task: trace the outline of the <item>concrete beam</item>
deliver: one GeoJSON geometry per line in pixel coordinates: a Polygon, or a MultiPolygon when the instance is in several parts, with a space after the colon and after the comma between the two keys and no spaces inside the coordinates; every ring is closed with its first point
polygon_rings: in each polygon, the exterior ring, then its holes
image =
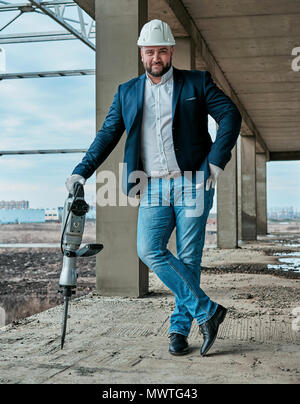
{"type": "MultiPolygon", "coordinates": [[[[108,170],[114,173],[116,179],[117,199],[126,196],[119,191],[121,179],[119,172],[119,163],[123,163],[124,148],[126,136],[125,133],[113,152],[97,171],[96,239],[104,245],[103,252],[97,256],[96,267],[96,277],[97,289],[103,295],[133,296],[138,297],[148,293],[148,268],[138,259],[136,247],[138,208],[130,205],[122,206],[116,200],[116,206],[99,206],[99,189],[104,184],[99,182],[99,176],[103,170],[108,170]]],[[[147,0],[116,0],[112,1],[96,0],[96,22],[97,26],[96,39],[97,48],[96,57],[96,114],[97,128],[101,127],[119,84],[139,75],[141,71],[139,50],[136,43],[141,28],[147,20],[147,0]]]]}
{"type": "Polygon", "coordinates": [[[270,161],[287,161],[296,160],[300,160],[300,150],[296,151],[292,151],[280,152],[270,152],[270,161]]]}
{"type": "Polygon", "coordinates": [[[95,20],[95,1],[98,1],[96,0],[74,0],[87,14],[95,20]]]}
{"type": "Polygon", "coordinates": [[[269,161],[270,159],[270,154],[269,149],[266,153],[264,150],[261,146],[261,145],[257,140],[256,138],[255,141],[256,146],[255,147],[256,153],[261,154],[263,153],[265,155],[266,161],[269,161]]]}
{"type": "Polygon", "coordinates": [[[183,4],[182,0],[165,0],[177,18],[194,42],[206,64],[208,69],[217,83],[222,89],[232,100],[236,104],[249,131],[257,140],[257,141],[265,153],[269,151],[257,128],[239,99],[231,85],[228,81],[215,58],[209,48],[199,29],[183,4]]]}

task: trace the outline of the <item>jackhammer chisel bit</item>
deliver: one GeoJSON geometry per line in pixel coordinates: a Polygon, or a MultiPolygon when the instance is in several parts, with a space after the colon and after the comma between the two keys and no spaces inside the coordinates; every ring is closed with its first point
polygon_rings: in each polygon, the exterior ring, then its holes
{"type": "Polygon", "coordinates": [[[66,287],[64,287],[63,293],[64,301],[63,314],[62,318],[61,333],[61,349],[62,349],[64,344],[66,332],[67,323],[68,313],[68,308],[69,300],[71,296],[72,292],[70,288],[66,287]]]}
{"type": "Polygon", "coordinates": [[[76,263],[77,257],[88,257],[96,254],[103,249],[103,244],[88,244],[79,249],[82,239],[85,221],[85,216],[89,209],[89,205],[85,202],[83,185],[78,182],[74,186],[74,195],[69,194],[64,206],[62,224],[61,249],[63,256],[63,265],[59,280],[59,284],[62,289],[63,298],[64,300],[62,321],[61,334],[61,349],[63,349],[66,333],[68,314],[68,307],[72,294],[75,294],[75,290],[77,285],[77,278],[76,263]]]}

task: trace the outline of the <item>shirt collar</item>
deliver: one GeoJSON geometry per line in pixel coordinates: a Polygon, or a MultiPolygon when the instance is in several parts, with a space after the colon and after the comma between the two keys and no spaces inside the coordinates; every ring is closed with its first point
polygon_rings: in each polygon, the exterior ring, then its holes
{"type": "MultiPolygon", "coordinates": [[[[164,84],[173,77],[173,66],[171,66],[169,70],[161,77],[161,80],[159,84],[158,82],[158,86],[160,84],[164,84]]],[[[147,72],[146,71],[147,80],[151,85],[155,85],[149,77],[147,72]]]]}

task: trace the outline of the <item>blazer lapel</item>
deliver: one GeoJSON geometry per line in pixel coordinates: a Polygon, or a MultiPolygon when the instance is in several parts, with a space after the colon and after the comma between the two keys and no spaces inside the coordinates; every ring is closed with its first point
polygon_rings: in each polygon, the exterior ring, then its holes
{"type": "MultiPolygon", "coordinates": [[[[145,86],[146,74],[141,75],[135,83],[136,97],[136,114],[130,126],[130,130],[137,125],[140,130],[142,123],[143,110],[144,100],[144,92],[145,86]]],[[[173,67],[173,82],[174,80],[173,88],[172,111],[172,121],[174,117],[181,90],[183,85],[183,78],[179,70],[173,67]]]]}
{"type": "Polygon", "coordinates": [[[144,96],[145,82],[146,76],[144,73],[136,82],[135,87],[136,85],[136,108],[137,106],[136,112],[137,110],[136,115],[133,124],[136,123],[141,127],[142,123],[143,110],[144,100],[144,96]]]}
{"type": "Polygon", "coordinates": [[[125,124],[127,135],[131,134],[132,130],[136,128],[137,122],[142,124],[143,107],[144,95],[144,87],[145,81],[142,75],[136,80],[134,85],[127,91],[123,99],[122,109],[127,112],[125,113],[126,120],[125,124]]]}
{"type": "Polygon", "coordinates": [[[173,79],[174,83],[173,86],[173,91],[172,110],[172,120],[174,120],[175,113],[176,109],[183,83],[183,78],[179,70],[173,67],[173,79]]]}

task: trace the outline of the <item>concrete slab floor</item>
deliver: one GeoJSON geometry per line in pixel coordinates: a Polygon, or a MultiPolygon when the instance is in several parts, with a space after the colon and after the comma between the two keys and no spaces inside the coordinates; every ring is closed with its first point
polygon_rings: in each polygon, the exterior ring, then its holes
{"type": "Polygon", "coordinates": [[[204,273],[202,279],[202,287],[212,298],[229,308],[229,314],[220,328],[218,337],[208,356],[203,359],[198,352],[203,341],[198,333],[198,327],[194,323],[189,339],[191,353],[182,357],[174,357],[168,353],[168,335],[169,317],[173,308],[173,296],[151,275],[153,293],[141,299],[99,296],[95,292],[72,301],[64,350],[60,350],[60,326],[62,306],[58,306],[4,327],[0,331],[1,356],[0,369],[0,380],[1,384],[30,383],[38,384],[83,383],[111,384],[194,383],[282,383],[295,384],[300,382],[300,362],[299,333],[293,331],[291,309],[299,303],[300,280],[284,279],[270,275],[246,274],[216,274],[204,273]],[[285,290],[285,303],[276,308],[276,298],[285,290]]]}

